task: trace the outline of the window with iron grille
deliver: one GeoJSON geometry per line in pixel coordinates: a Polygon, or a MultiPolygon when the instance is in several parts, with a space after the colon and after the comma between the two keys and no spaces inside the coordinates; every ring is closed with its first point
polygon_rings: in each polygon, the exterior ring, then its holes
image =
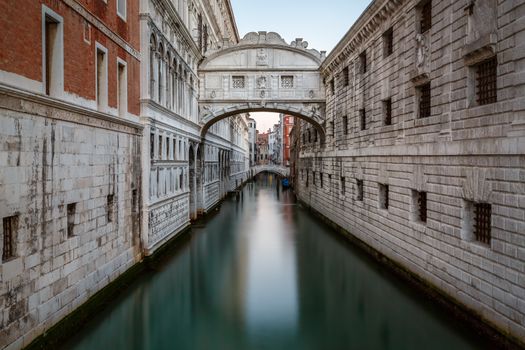
{"type": "Polygon", "coordinates": [[[332,95],[335,95],[335,83],[333,78],[330,82],[330,91],[332,95]]]}
{"type": "Polygon", "coordinates": [[[424,33],[428,31],[431,27],[432,25],[432,1],[430,0],[424,0],[424,1],[420,3],[419,9],[420,13],[419,14],[420,20],[419,25],[420,23],[420,33],[424,33]]]}
{"type": "Polygon", "coordinates": [[[241,89],[245,88],[245,77],[243,76],[232,76],[232,87],[235,89],[241,89]]]}
{"type": "Polygon", "coordinates": [[[346,135],[348,134],[348,118],[346,115],[342,117],[342,124],[343,130],[343,134],[346,135]]]}
{"type": "Polygon", "coordinates": [[[424,223],[427,221],[427,193],[425,192],[415,191],[414,189],[413,194],[414,205],[415,210],[414,215],[414,220],[417,221],[424,223]]]}
{"type": "Polygon", "coordinates": [[[357,179],[356,178],[357,190],[357,195],[356,197],[357,201],[363,201],[364,195],[364,187],[363,180],[357,179]]]}
{"type": "Polygon", "coordinates": [[[349,68],[347,67],[345,67],[342,72],[342,78],[343,84],[345,87],[349,85],[349,68]]]}
{"type": "Polygon", "coordinates": [[[419,104],[419,118],[423,118],[430,117],[431,113],[431,86],[429,81],[428,83],[424,84],[419,87],[418,86],[419,104]]]}
{"type": "Polygon", "coordinates": [[[288,89],[290,89],[294,87],[294,77],[290,75],[285,75],[287,76],[281,76],[281,88],[288,89]]]}
{"type": "Polygon", "coordinates": [[[385,58],[389,56],[393,53],[393,30],[394,29],[390,28],[383,35],[383,55],[385,58]]]}
{"type": "Polygon", "coordinates": [[[344,195],[345,195],[346,189],[346,184],[345,177],[341,177],[341,194],[344,195]]]}
{"type": "Polygon", "coordinates": [[[3,218],[3,242],[2,261],[6,261],[14,257],[15,257],[15,234],[17,230],[18,222],[18,215],[3,218]]]}
{"type": "Polygon", "coordinates": [[[367,124],[366,117],[366,113],[365,109],[361,109],[359,110],[360,120],[360,126],[361,130],[366,130],[367,124]]]}
{"type": "Polygon", "coordinates": [[[379,184],[379,207],[382,209],[388,209],[389,207],[389,185],[383,184],[379,184]]]}
{"type": "Polygon", "coordinates": [[[364,51],[359,55],[360,71],[362,73],[366,73],[367,71],[367,62],[366,51],[364,51]]]}
{"type": "Polygon", "coordinates": [[[324,173],[320,172],[320,187],[323,188],[323,174],[324,173]]]}
{"type": "Polygon", "coordinates": [[[71,203],[67,205],[67,233],[68,237],[71,237],[75,235],[74,229],[75,227],[75,221],[76,207],[76,203],[71,203]]]}
{"type": "Polygon", "coordinates": [[[476,65],[476,95],[478,105],[483,105],[497,102],[497,61],[496,57],[490,59],[480,63],[476,65]]]}
{"type": "Polygon", "coordinates": [[[114,217],[114,196],[115,195],[111,194],[107,196],[107,221],[108,223],[113,221],[114,217]]]}
{"type": "Polygon", "coordinates": [[[382,102],[383,106],[384,124],[385,125],[391,125],[392,123],[392,102],[390,97],[389,99],[385,100],[382,102]]]}
{"type": "Polygon", "coordinates": [[[474,203],[474,235],[476,240],[482,243],[486,244],[490,244],[491,238],[491,204],[485,203],[474,203]]]}

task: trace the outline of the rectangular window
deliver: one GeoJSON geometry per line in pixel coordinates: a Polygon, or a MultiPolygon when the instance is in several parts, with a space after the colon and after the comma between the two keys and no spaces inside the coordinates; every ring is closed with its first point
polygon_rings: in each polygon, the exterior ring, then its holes
{"type": "Polygon", "coordinates": [[[316,172],[314,172],[316,171],[312,172],[313,184],[315,187],[316,183],[316,172]]]}
{"type": "Polygon", "coordinates": [[[308,187],[309,183],[309,172],[310,171],[306,170],[306,187],[308,187]]]}
{"type": "Polygon", "coordinates": [[[155,153],[154,149],[155,135],[156,134],[152,133],[150,135],[150,157],[152,161],[154,158],[155,153]]]}
{"type": "Polygon", "coordinates": [[[71,203],[67,205],[67,233],[68,237],[73,237],[75,234],[74,230],[75,228],[75,221],[76,207],[76,203],[71,203]]]}
{"type": "Polygon", "coordinates": [[[103,111],[107,108],[108,102],[108,91],[107,68],[107,58],[105,49],[97,46],[96,53],[96,75],[97,105],[99,110],[103,111]]]}
{"type": "Polygon", "coordinates": [[[117,81],[118,85],[117,98],[117,104],[119,116],[124,117],[127,113],[127,70],[126,66],[124,62],[118,61],[117,64],[117,81]]]}
{"type": "Polygon", "coordinates": [[[115,195],[111,194],[107,196],[107,221],[108,223],[113,221],[114,219],[114,196],[115,195]]]}
{"type": "Polygon", "coordinates": [[[474,235],[476,240],[482,243],[490,244],[491,238],[491,204],[485,203],[474,203],[474,235]]]}
{"type": "Polygon", "coordinates": [[[170,148],[170,146],[171,142],[169,137],[167,137],[166,140],[166,159],[171,159],[170,148]]]}
{"type": "Polygon", "coordinates": [[[388,210],[389,206],[389,185],[383,184],[379,184],[379,208],[388,210]]]}
{"type": "Polygon", "coordinates": [[[389,99],[382,101],[384,126],[385,125],[391,125],[392,123],[392,101],[390,97],[389,99]]]}
{"type": "Polygon", "coordinates": [[[117,0],[117,13],[122,19],[126,20],[126,0],[117,0]]]}
{"type": "Polygon", "coordinates": [[[330,82],[330,91],[332,95],[335,95],[335,81],[333,78],[330,82]]]}
{"type": "Polygon", "coordinates": [[[232,76],[232,87],[235,89],[244,89],[245,87],[245,77],[243,76],[232,76]]]}
{"type": "Polygon", "coordinates": [[[422,223],[426,223],[427,219],[427,193],[425,192],[415,191],[414,189],[413,194],[413,198],[415,211],[414,216],[415,221],[418,221],[422,223]]]}
{"type": "Polygon", "coordinates": [[[476,65],[476,97],[478,105],[482,105],[489,104],[497,102],[497,58],[495,57],[488,60],[482,62],[476,65]]]}
{"type": "Polygon", "coordinates": [[[286,75],[287,76],[281,76],[281,88],[288,89],[290,89],[294,87],[294,78],[295,77],[286,75]]]}
{"type": "Polygon", "coordinates": [[[52,96],[56,96],[60,94],[63,83],[63,65],[62,22],[62,18],[46,7],[43,7],[43,29],[44,33],[43,38],[44,41],[43,46],[43,58],[44,82],[45,94],[52,96]]]}
{"type": "Polygon", "coordinates": [[[15,255],[15,235],[18,228],[18,215],[12,216],[3,218],[3,244],[2,257],[2,261],[6,261],[12,259],[15,255]]]}
{"type": "Polygon", "coordinates": [[[420,11],[419,15],[420,33],[424,33],[426,32],[431,28],[432,24],[432,4],[431,0],[424,0],[419,6],[419,11],[420,11]]]}
{"type": "Polygon", "coordinates": [[[349,86],[349,68],[347,67],[345,67],[342,72],[342,77],[344,87],[349,86]]]}
{"type": "Polygon", "coordinates": [[[367,125],[366,116],[366,112],[364,108],[359,110],[360,122],[360,129],[362,130],[366,130],[367,125]]]}
{"type": "Polygon", "coordinates": [[[346,184],[345,177],[341,177],[340,182],[341,180],[341,195],[345,195],[346,191],[346,184]]]}
{"type": "Polygon", "coordinates": [[[356,200],[359,201],[363,201],[364,195],[364,189],[363,180],[357,179],[356,178],[357,190],[357,195],[356,200]]]}
{"type": "Polygon", "coordinates": [[[343,134],[346,135],[348,134],[348,118],[346,115],[342,117],[342,120],[343,134]]]}
{"type": "Polygon", "coordinates": [[[159,139],[158,146],[158,158],[159,160],[163,159],[163,139],[162,135],[159,135],[158,141],[159,139]]]}
{"type": "Polygon", "coordinates": [[[367,62],[366,51],[363,51],[359,56],[360,72],[362,73],[366,73],[367,71],[367,62]]]}
{"type": "Polygon", "coordinates": [[[320,172],[320,187],[323,188],[323,174],[324,173],[320,172]]]}
{"type": "Polygon", "coordinates": [[[431,85],[429,81],[428,83],[424,84],[419,87],[418,86],[419,104],[419,118],[426,118],[431,116],[431,85]]]}
{"type": "Polygon", "coordinates": [[[393,28],[389,28],[383,35],[383,54],[384,58],[388,57],[389,56],[393,53],[393,28]]]}

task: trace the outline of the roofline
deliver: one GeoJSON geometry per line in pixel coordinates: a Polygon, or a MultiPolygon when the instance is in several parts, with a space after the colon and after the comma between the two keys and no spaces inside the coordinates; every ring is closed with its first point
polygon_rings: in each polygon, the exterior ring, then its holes
{"type": "Polygon", "coordinates": [[[342,50],[361,28],[365,24],[365,20],[369,18],[369,12],[375,12],[385,0],[373,0],[366,8],[352,25],[343,37],[338,43],[330,52],[327,57],[324,61],[321,66],[322,71],[328,67],[339,54],[341,50],[342,50]]]}
{"type": "Polygon", "coordinates": [[[236,39],[235,43],[237,43],[240,41],[240,37],[235,17],[231,3],[231,1],[229,0],[225,0],[225,1],[228,11],[232,23],[233,29],[234,27],[234,32],[236,39]]]}

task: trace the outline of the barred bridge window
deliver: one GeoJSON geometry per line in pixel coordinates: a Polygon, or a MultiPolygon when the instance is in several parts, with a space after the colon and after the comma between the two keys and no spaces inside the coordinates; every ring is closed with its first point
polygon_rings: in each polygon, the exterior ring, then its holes
{"type": "Polygon", "coordinates": [[[490,244],[491,238],[491,204],[485,203],[474,203],[474,233],[476,240],[482,243],[490,244]]]}
{"type": "Polygon", "coordinates": [[[483,105],[497,102],[497,61],[496,57],[490,59],[480,63],[476,67],[476,89],[477,101],[479,105],[483,105]]]}

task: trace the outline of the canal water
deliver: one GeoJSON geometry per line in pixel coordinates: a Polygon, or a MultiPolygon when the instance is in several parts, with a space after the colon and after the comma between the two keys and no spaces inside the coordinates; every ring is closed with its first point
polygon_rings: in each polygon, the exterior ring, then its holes
{"type": "Polygon", "coordinates": [[[105,310],[67,343],[63,348],[80,350],[107,349],[143,349],[147,350],[180,349],[478,349],[487,348],[472,331],[417,292],[412,291],[404,282],[364,254],[341,239],[297,203],[291,191],[282,189],[274,175],[262,174],[252,183],[247,184],[239,197],[225,201],[218,212],[203,224],[192,229],[190,237],[180,243],[180,247],[154,269],[143,276],[109,308],[105,310]]]}

